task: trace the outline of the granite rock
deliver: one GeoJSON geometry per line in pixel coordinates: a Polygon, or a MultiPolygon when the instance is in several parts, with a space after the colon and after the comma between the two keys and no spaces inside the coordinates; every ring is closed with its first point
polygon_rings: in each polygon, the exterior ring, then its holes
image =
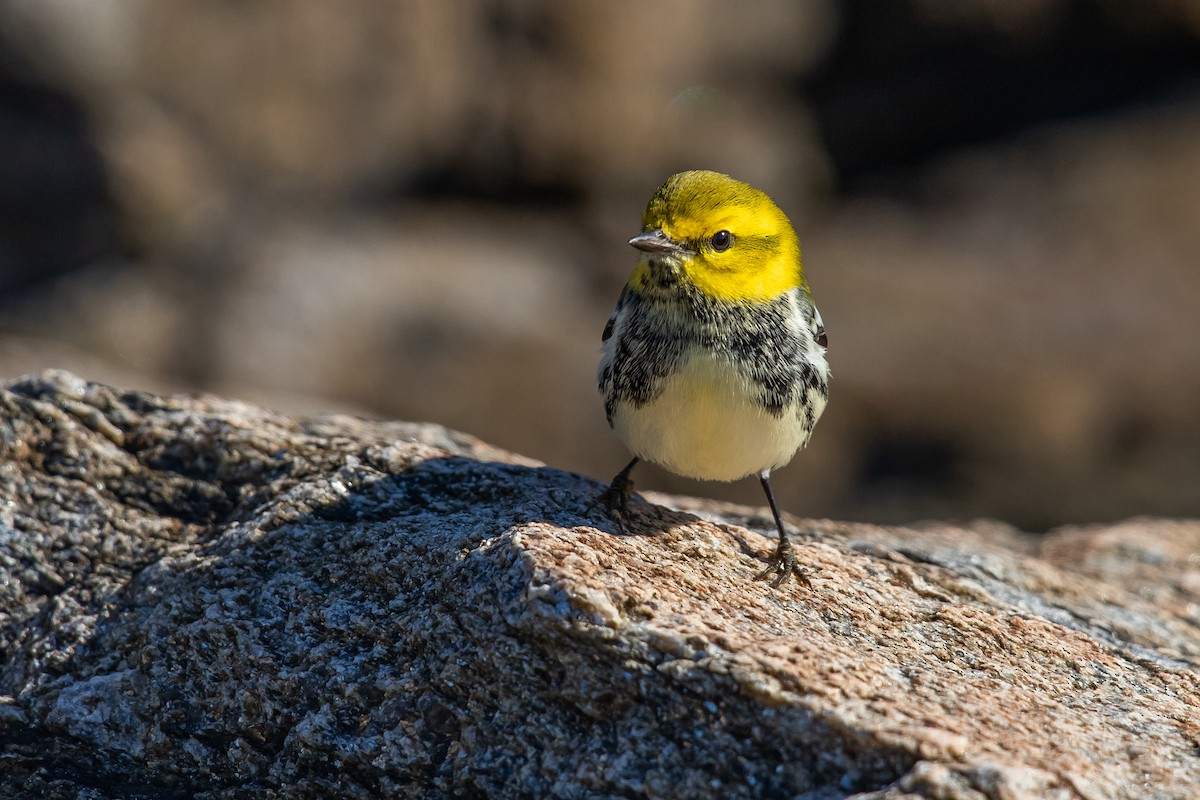
{"type": "Polygon", "coordinates": [[[764,510],[657,494],[636,501],[632,531],[622,536],[593,504],[603,484],[516,456],[439,426],[329,416],[298,419],[216,397],[155,396],[49,371],[7,384],[0,396],[0,797],[473,797],[1130,798],[1194,796],[1200,758],[1200,522],[1142,519],[1106,527],[1061,529],[1038,539],[996,522],[893,527],[793,518],[799,557],[815,571],[811,586],[771,587],[751,579],[773,547],[764,510]]]}

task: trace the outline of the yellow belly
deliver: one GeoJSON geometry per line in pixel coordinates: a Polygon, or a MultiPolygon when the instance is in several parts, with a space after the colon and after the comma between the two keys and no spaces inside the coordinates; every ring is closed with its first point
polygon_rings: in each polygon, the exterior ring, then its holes
{"type": "Polygon", "coordinates": [[[639,407],[619,401],[613,413],[613,429],[632,453],[682,476],[706,480],[731,481],[779,467],[787,463],[809,437],[795,408],[785,408],[782,416],[775,417],[755,402],[758,393],[729,364],[697,351],[666,381],[661,395],[639,407]]]}

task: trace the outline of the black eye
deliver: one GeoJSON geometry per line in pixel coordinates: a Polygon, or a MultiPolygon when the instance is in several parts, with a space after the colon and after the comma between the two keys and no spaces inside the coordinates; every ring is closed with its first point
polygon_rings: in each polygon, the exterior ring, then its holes
{"type": "Polygon", "coordinates": [[[723,252],[729,249],[733,242],[732,234],[726,230],[721,230],[712,236],[710,241],[713,248],[716,252],[723,252]]]}

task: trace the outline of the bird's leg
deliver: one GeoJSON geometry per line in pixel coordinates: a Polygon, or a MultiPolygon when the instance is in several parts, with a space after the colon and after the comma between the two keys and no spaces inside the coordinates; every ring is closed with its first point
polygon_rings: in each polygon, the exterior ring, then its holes
{"type": "Polygon", "coordinates": [[[811,585],[808,571],[797,563],[792,544],[787,535],[769,479],[769,472],[765,472],[760,475],[760,481],[766,494],[777,528],[779,537],[777,547],[766,568],[756,576],[755,580],[763,580],[774,573],[778,573],[771,583],[772,587],[777,587],[789,577],[794,576],[798,582],[807,587],[811,585]]]}
{"type": "Polygon", "coordinates": [[[630,474],[639,461],[639,457],[634,457],[612,480],[608,488],[602,495],[600,499],[609,515],[622,533],[625,533],[625,520],[629,517],[628,508],[629,497],[633,488],[633,481],[630,474]]]}

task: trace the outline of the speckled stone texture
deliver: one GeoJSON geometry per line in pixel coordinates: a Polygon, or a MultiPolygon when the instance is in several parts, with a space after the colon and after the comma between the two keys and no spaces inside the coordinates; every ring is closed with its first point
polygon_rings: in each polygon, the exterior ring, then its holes
{"type": "Polygon", "coordinates": [[[157,397],[50,372],[9,383],[0,396],[0,796],[84,798],[259,797],[741,797],[974,799],[1195,797],[1200,775],[1200,522],[1145,519],[1030,538],[998,523],[897,528],[793,519],[799,556],[817,571],[809,588],[752,582],[772,546],[769,517],[760,510],[654,495],[635,503],[634,532],[623,536],[592,506],[602,486],[594,480],[542,466],[437,426],[332,418],[294,419],[218,398],[157,397]]]}

